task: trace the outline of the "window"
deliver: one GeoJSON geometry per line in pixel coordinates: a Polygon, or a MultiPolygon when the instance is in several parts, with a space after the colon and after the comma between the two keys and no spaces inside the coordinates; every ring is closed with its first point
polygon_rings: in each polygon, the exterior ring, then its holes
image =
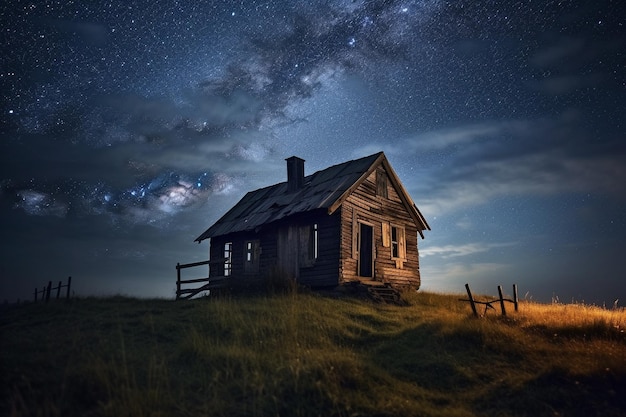
{"type": "Polygon", "coordinates": [[[395,227],[391,227],[391,251],[392,255],[390,255],[394,258],[398,258],[399,256],[399,252],[398,229],[395,227]]]}
{"type": "Polygon", "coordinates": [[[311,225],[304,225],[299,227],[299,261],[301,266],[308,267],[313,266],[319,254],[318,252],[319,238],[318,224],[316,223],[311,225]]]}
{"type": "Polygon", "coordinates": [[[244,271],[247,273],[255,273],[259,271],[259,263],[260,249],[259,240],[245,241],[244,251],[245,249],[244,258],[244,271]]]}
{"type": "Polygon", "coordinates": [[[227,242],[224,246],[224,276],[231,276],[232,274],[232,242],[227,242]]]}
{"type": "Polygon", "coordinates": [[[253,262],[253,254],[254,256],[253,247],[253,242],[249,241],[247,242],[246,243],[246,262],[253,262]]]}
{"type": "Polygon", "coordinates": [[[381,197],[388,198],[387,181],[387,176],[384,170],[380,169],[376,171],[376,195],[381,197]]]}
{"type": "Polygon", "coordinates": [[[391,258],[394,259],[406,259],[405,240],[405,229],[402,227],[394,225],[390,225],[390,236],[391,258]]]}
{"type": "Polygon", "coordinates": [[[383,247],[390,248],[390,258],[395,262],[396,268],[401,269],[403,268],[403,264],[406,260],[406,251],[405,228],[400,226],[384,222],[382,224],[382,235],[383,247]]]}

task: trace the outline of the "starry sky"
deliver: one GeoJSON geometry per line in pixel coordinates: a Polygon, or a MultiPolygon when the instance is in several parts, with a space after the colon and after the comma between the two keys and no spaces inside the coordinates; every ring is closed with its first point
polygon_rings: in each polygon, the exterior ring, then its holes
{"type": "Polygon", "coordinates": [[[382,150],[433,229],[419,242],[423,290],[462,293],[467,281],[475,292],[494,295],[500,283],[508,294],[513,283],[518,283],[521,298],[546,301],[625,304],[626,204],[626,18],[621,1],[370,0],[212,1],[119,0],[94,2],[17,0],[0,4],[0,231],[0,300],[32,299],[33,288],[72,277],[75,294],[174,297],[176,264],[206,260],[209,246],[192,241],[250,190],[286,180],[285,158],[295,155],[306,160],[305,174],[382,150]]]}

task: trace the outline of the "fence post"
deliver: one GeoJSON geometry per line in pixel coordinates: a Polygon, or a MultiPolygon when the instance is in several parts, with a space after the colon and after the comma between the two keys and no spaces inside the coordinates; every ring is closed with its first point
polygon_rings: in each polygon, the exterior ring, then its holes
{"type": "Polygon", "coordinates": [[[181,285],[181,280],[180,263],[178,263],[176,264],[177,276],[177,280],[176,300],[178,300],[180,295],[181,285]]]}
{"type": "Polygon", "coordinates": [[[500,285],[498,285],[499,300],[500,302],[502,315],[505,316],[506,316],[506,312],[505,307],[502,290],[502,286],[500,285]]]}
{"type": "Polygon", "coordinates": [[[475,317],[478,317],[478,315],[474,301],[468,283],[466,283],[465,286],[469,299],[472,310],[475,317]]]}
{"type": "Polygon", "coordinates": [[[57,289],[56,298],[57,299],[59,299],[61,287],[62,287],[62,281],[59,281],[58,286],[56,289],[57,289]]]}
{"type": "Polygon", "coordinates": [[[68,276],[67,290],[66,295],[66,299],[69,299],[70,295],[71,276],[68,276]]]}
{"type": "Polygon", "coordinates": [[[46,289],[46,296],[45,294],[46,300],[44,301],[48,302],[50,297],[51,287],[52,283],[50,280],[46,289]]]}
{"type": "Polygon", "coordinates": [[[516,313],[518,310],[518,291],[517,284],[513,284],[513,294],[514,306],[516,313]]]}

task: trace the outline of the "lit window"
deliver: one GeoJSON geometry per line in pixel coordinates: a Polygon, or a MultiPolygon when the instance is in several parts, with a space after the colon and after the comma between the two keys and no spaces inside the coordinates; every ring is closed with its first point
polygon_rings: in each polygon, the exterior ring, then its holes
{"type": "Polygon", "coordinates": [[[250,241],[249,240],[246,244],[246,261],[248,262],[252,262],[253,260],[253,243],[250,241]]]}
{"type": "Polygon", "coordinates": [[[255,273],[259,271],[259,261],[260,251],[259,240],[253,240],[249,241],[245,241],[244,248],[244,273],[255,273]]]}
{"type": "Polygon", "coordinates": [[[227,242],[224,246],[224,276],[231,276],[232,274],[232,242],[227,242]]]}

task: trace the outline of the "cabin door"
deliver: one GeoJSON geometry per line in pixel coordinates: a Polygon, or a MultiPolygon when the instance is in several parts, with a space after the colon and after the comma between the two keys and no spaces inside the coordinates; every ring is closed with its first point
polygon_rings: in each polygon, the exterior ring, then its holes
{"type": "Polygon", "coordinates": [[[373,278],[373,226],[359,222],[358,251],[358,275],[361,277],[366,277],[373,278]]]}

